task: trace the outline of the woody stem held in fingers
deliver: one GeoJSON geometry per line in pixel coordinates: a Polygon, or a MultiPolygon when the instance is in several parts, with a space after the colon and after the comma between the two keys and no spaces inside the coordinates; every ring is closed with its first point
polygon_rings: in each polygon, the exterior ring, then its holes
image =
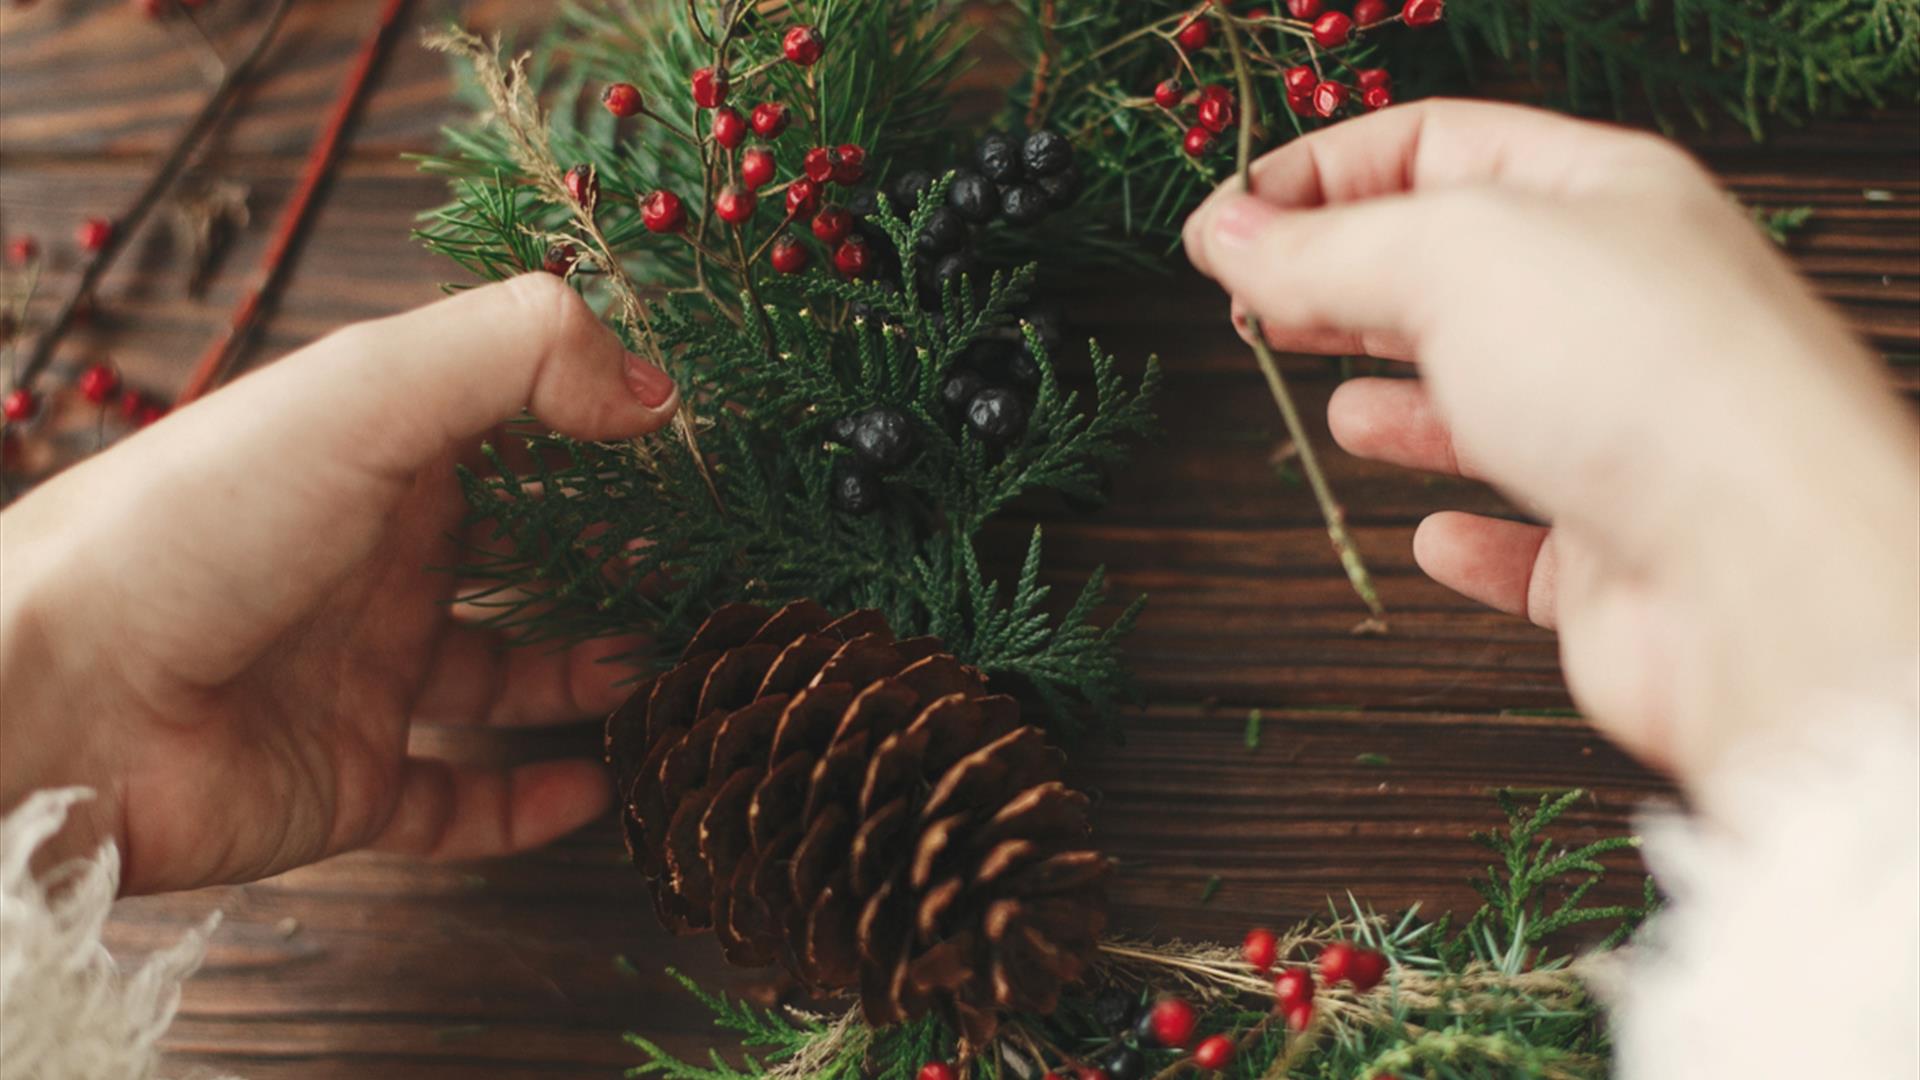
{"type": "Polygon", "coordinates": [[[1275,348],[1416,361],[1421,379],[1357,379],[1341,387],[1329,409],[1335,438],[1360,456],[1491,481],[1547,525],[1442,512],[1425,521],[1415,537],[1416,560],[1441,583],[1557,630],[1574,696],[1601,727],[1633,749],[1694,779],[1741,740],[1803,727],[1820,697],[1843,691],[1906,700],[1920,643],[1920,444],[1912,417],[1886,390],[1871,358],[1692,159],[1655,137],[1511,107],[1440,101],[1385,110],[1299,139],[1255,164],[1245,189],[1219,192],[1186,225],[1187,250],[1197,267],[1219,281],[1275,348]]]}

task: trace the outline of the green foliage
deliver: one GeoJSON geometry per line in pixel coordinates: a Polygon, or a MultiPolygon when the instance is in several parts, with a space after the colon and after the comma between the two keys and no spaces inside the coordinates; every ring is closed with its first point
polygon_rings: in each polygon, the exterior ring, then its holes
{"type": "Polygon", "coordinates": [[[1762,138],[1769,116],[1793,123],[1834,108],[1914,100],[1920,85],[1920,7],[1907,0],[1681,0],[1658,4],[1648,0],[1625,4],[1603,0],[1456,0],[1447,7],[1454,40],[1471,66],[1482,55],[1491,56],[1499,69],[1521,64],[1554,102],[1581,112],[1611,110],[1624,117],[1634,104],[1645,106],[1663,126],[1670,126],[1676,107],[1704,127],[1723,114],[1762,138]]]}
{"type": "MultiPolygon", "coordinates": [[[[1122,439],[1148,432],[1159,369],[1150,362],[1137,388],[1126,387],[1111,357],[1093,345],[1091,394],[1062,386],[1043,342],[1028,328],[1025,338],[1043,370],[1026,438],[999,452],[966,433],[945,412],[937,388],[974,342],[1005,329],[1032,276],[1022,271],[994,277],[979,300],[968,288],[951,289],[937,315],[881,287],[817,274],[758,286],[759,308],[737,324],[703,295],[680,295],[654,309],[650,324],[684,393],[709,405],[698,459],[684,441],[661,437],[643,445],[583,443],[553,434],[522,430],[523,456],[488,448],[490,472],[461,474],[470,502],[485,525],[475,557],[459,573],[478,588],[464,600],[489,613],[492,624],[530,643],[569,642],[649,628],[668,651],[683,643],[713,607],[737,600],[781,601],[805,595],[836,609],[878,608],[904,633],[937,633],[963,659],[1029,690],[1070,730],[1083,703],[1104,714],[1128,694],[1117,646],[1139,612],[1137,603],[1105,627],[1093,621],[1106,590],[1097,571],[1057,619],[1047,611],[1038,529],[1012,587],[993,581],[978,559],[977,538],[985,524],[1023,494],[1040,491],[1092,492],[1104,467],[1123,460],[1122,439]],[[859,518],[834,510],[828,493],[836,458],[847,451],[826,444],[829,421],[875,405],[893,406],[913,420],[920,446],[912,466],[887,478],[886,508],[859,518]]],[[[466,185],[479,194],[462,219],[468,235],[500,218],[498,186],[466,185]]],[[[931,200],[912,223],[885,213],[878,219],[913,261],[909,242],[934,207],[931,200]]],[[[461,251],[489,246],[463,234],[461,251]]]]}
{"type": "MultiPolygon", "coordinates": [[[[1288,107],[1278,72],[1299,63],[1352,86],[1356,69],[1383,66],[1393,74],[1395,97],[1405,100],[1435,92],[1468,92],[1482,83],[1527,80],[1544,103],[1581,112],[1606,112],[1629,119],[1643,112],[1664,127],[1685,116],[1702,126],[1727,117],[1760,138],[1770,121],[1798,123],[1821,112],[1920,101],[1920,6],[1909,0],[1633,0],[1449,0],[1441,26],[1419,31],[1392,23],[1356,34],[1353,42],[1330,51],[1306,44],[1297,26],[1255,10],[1242,23],[1254,68],[1258,151],[1268,150],[1329,121],[1300,117],[1288,107]]],[[[1032,71],[1045,55],[1050,75],[1037,96],[1032,79],[1013,86],[1004,122],[1017,125],[1031,114],[1074,133],[1086,165],[1088,193],[1034,242],[1039,251],[1076,236],[1074,252],[1095,263],[1127,258],[1156,266],[1179,244],[1178,225],[1232,167],[1224,145],[1197,162],[1180,149],[1192,110],[1174,116],[1152,104],[1151,90],[1171,76],[1188,86],[1232,83],[1227,52],[1221,45],[1187,56],[1168,37],[1195,8],[1182,0],[1017,0],[1019,48],[1032,71]]]]}
{"type": "MultiPolygon", "coordinates": [[[[728,26],[726,60],[739,85],[731,102],[744,113],[760,100],[783,101],[794,109],[794,132],[764,144],[776,153],[778,176],[797,176],[806,148],[854,142],[866,148],[878,177],[894,163],[936,160],[952,129],[948,116],[953,80],[963,71],[969,33],[954,30],[959,0],[813,0],[798,5],[830,44],[830,58],[811,70],[780,62],[780,30],[798,19],[793,6],[706,0],[690,3],[649,0],[570,0],[527,52],[529,77],[541,98],[552,104],[545,134],[558,161],[594,165],[604,187],[601,226],[638,278],[657,286],[691,286],[699,274],[688,247],[646,243],[636,196],[661,188],[677,192],[694,208],[725,173],[724,152],[688,141],[687,134],[705,135],[712,113],[697,108],[689,90],[689,73],[715,62],[716,43],[728,26]],[[615,81],[639,86],[650,116],[620,122],[597,104],[600,89],[615,81]]],[[[520,178],[507,137],[497,125],[484,123],[446,128],[447,153],[421,157],[424,170],[454,179],[520,178]]],[[[552,227],[568,215],[549,206],[531,217],[535,227],[552,227]]],[[[463,96],[483,116],[492,104],[469,82],[463,96]]],[[[703,217],[695,217],[698,239],[710,238],[703,217]]]]}
{"type": "MultiPolygon", "coordinates": [[[[522,423],[507,446],[485,448],[489,468],[461,474],[480,537],[472,559],[456,571],[476,588],[463,598],[529,645],[646,632],[671,656],[716,606],[744,599],[776,603],[807,596],[835,609],[878,608],[902,634],[937,633],[958,656],[1040,703],[1068,732],[1131,695],[1117,645],[1138,616],[1137,602],[1099,624],[1107,589],[1099,570],[1066,602],[1052,605],[1036,529],[1016,578],[1001,582],[981,563],[981,533],[1019,497],[1046,492],[1089,498],[1124,457],[1122,441],[1150,431],[1155,364],[1130,388],[1110,354],[1090,344],[1086,385],[1064,384],[1043,340],[1020,319],[1035,277],[1030,267],[952,285],[934,301],[916,296],[917,238],[945,191],[944,180],[908,222],[884,206],[866,221],[900,257],[903,289],[822,272],[780,277],[767,266],[763,251],[781,231],[812,239],[768,207],[737,231],[705,212],[737,164],[703,133],[711,114],[695,108],[687,83],[694,68],[720,65],[735,73],[735,104],[781,99],[793,110],[795,131],[773,141],[782,178],[797,176],[805,147],[853,142],[865,144],[875,178],[893,161],[928,156],[945,136],[947,98],[967,37],[952,28],[950,0],[816,0],[796,7],[728,1],[676,4],[602,0],[571,5],[523,63],[505,63],[474,38],[449,38],[447,47],[471,60],[480,123],[448,131],[449,153],[423,160],[424,169],[450,178],[453,202],[425,216],[418,238],[481,279],[497,280],[540,266],[550,244],[570,244],[581,258],[568,281],[605,311],[629,345],[671,370],[688,405],[680,431],[631,444],[581,443],[522,423]],[[1026,348],[1039,372],[1024,436],[999,449],[968,433],[938,396],[945,377],[988,340],[1026,348]],[[911,464],[885,478],[884,507],[863,516],[835,510],[830,488],[849,451],[829,442],[831,422],[878,406],[898,410],[918,436],[911,464]],[[662,187],[679,192],[691,218],[685,237],[651,235],[640,218],[640,197],[662,187]],[[779,38],[801,10],[828,42],[828,58],[808,70],[781,59],[779,38]],[[649,112],[620,126],[593,99],[615,79],[639,85],[649,112]],[[578,162],[594,166],[600,197],[591,209],[572,204],[558,178],[578,162]]],[[[783,202],[777,183],[762,201],[783,202]]]]}
{"type": "MultiPolygon", "coordinates": [[[[1614,838],[1564,851],[1544,835],[1585,793],[1551,793],[1529,808],[1504,791],[1498,794],[1507,825],[1478,839],[1500,858],[1478,886],[1488,902],[1455,932],[1451,919],[1423,920],[1416,909],[1387,920],[1350,898],[1325,922],[1283,935],[1290,951],[1282,962],[1309,962],[1329,941],[1344,940],[1385,954],[1390,965],[1386,988],[1368,996],[1322,984],[1313,1025],[1293,1035],[1273,1014],[1270,987],[1224,946],[1120,946],[1098,978],[1067,996],[1053,1017],[1016,1017],[1016,1030],[973,1064],[975,1080],[1026,1075],[1100,1057],[1115,1044],[1097,1017],[1096,996],[1119,990],[1143,1004],[1169,992],[1204,1002],[1203,1030],[1235,1033],[1243,1049],[1222,1076],[1231,1079],[1349,1080],[1388,1074],[1423,1080],[1599,1080],[1609,1075],[1607,1034],[1601,1009],[1584,988],[1575,957],[1551,943],[1555,932],[1602,922],[1612,924],[1603,949],[1621,941],[1651,910],[1649,905],[1579,908],[1597,880],[1599,856],[1634,847],[1632,838],[1614,838]]],[[[778,1046],[766,1064],[751,1063],[743,1073],[713,1073],[674,1061],[646,1043],[650,1068],[673,1080],[733,1080],[737,1077],[872,1076],[907,1079],[923,1062],[948,1058],[953,1037],[932,1020],[876,1033],[856,1022],[837,1027],[782,1013],[763,1015],[703,996],[721,1027],[746,1036],[745,1046],[778,1046]],[[795,1071],[797,1061],[820,1071],[795,1071]]],[[[1148,1051],[1149,1076],[1179,1064],[1181,1051],[1148,1051]]]]}
{"type": "Polygon", "coordinates": [[[1755,206],[1749,209],[1753,220],[1775,243],[1784,246],[1790,243],[1792,236],[1807,225],[1816,212],[1812,206],[1804,206],[1775,209],[1755,206]]]}

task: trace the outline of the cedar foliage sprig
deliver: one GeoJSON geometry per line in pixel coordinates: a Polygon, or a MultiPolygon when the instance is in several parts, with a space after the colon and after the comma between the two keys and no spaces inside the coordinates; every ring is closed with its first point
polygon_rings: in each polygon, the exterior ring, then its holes
{"type": "MultiPolygon", "coordinates": [[[[1097,570],[1058,615],[1049,605],[1037,529],[1016,579],[1001,583],[980,563],[979,533],[1016,498],[1039,491],[1092,495],[1129,438],[1148,433],[1159,371],[1153,362],[1130,388],[1109,353],[1090,343],[1091,387],[1063,386],[1045,340],[1015,315],[1033,285],[1031,267],[950,283],[935,304],[904,291],[822,272],[776,275],[759,253],[794,224],[727,226],[704,210],[735,169],[731,153],[691,134],[696,113],[661,100],[651,105],[634,141],[616,140],[542,104],[541,86],[571,85],[541,58],[508,63],[470,34],[435,39],[472,63],[487,101],[485,122],[449,135],[453,151],[426,164],[452,180],[453,202],[427,215],[418,237],[480,278],[495,280],[535,268],[555,245],[577,253],[568,280],[601,305],[628,343],[671,370],[681,389],[683,438],[587,444],[521,425],[513,432],[522,453],[485,448],[488,469],[460,474],[481,538],[461,577],[475,587],[463,600],[529,645],[646,632],[670,656],[717,605],[742,600],[781,602],[804,595],[834,609],[877,608],[902,632],[939,634],[954,654],[1036,697],[1066,732],[1077,728],[1086,705],[1103,717],[1130,692],[1117,645],[1138,615],[1137,601],[1104,626],[1095,621],[1107,593],[1097,570]],[[1039,373],[1024,437],[992,447],[954,421],[938,394],[946,378],[982,340],[1019,334],[1039,373]],[[857,516],[834,508],[830,490],[850,451],[829,444],[834,420],[882,406],[908,417],[918,443],[911,463],[888,477],[881,511],[857,516]],[[663,183],[679,185],[693,218],[684,237],[653,237],[641,223],[637,197],[663,183]],[[599,197],[583,207],[559,180],[564,163],[584,160],[595,170],[599,197]]],[[[779,11],[729,1],[711,6],[573,8],[571,32],[603,42],[583,63],[596,75],[615,62],[612,26],[650,32],[669,22],[636,75],[686,98],[684,63],[739,63],[737,97],[796,92],[790,104],[827,133],[773,141],[788,148],[843,138],[833,127],[890,115],[923,122],[955,64],[929,18],[945,9],[933,0],[884,5],[812,3],[807,12],[859,41],[905,32],[887,56],[848,56],[847,78],[778,61],[779,11]],[[853,89],[887,99],[832,104],[853,89]]],[[[917,244],[946,191],[940,180],[905,220],[883,198],[868,222],[900,256],[902,281],[917,281],[917,244]]]]}
{"type": "MultiPolygon", "coordinates": [[[[1448,0],[1439,32],[1414,32],[1392,21],[1356,32],[1351,43],[1329,50],[1310,43],[1283,19],[1259,9],[1243,13],[1256,66],[1260,152],[1328,122],[1290,111],[1277,71],[1295,63],[1348,82],[1359,68],[1383,67],[1393,73],[1397,98],[1470,90],[1480,83],[1526,79],[1544,104],[1626,118],[1643,113],[1664,127],[1729,120],[1760,139],[1772,124],[1797,124],[1823,112],[1920,101],[1920,7],[1904,0],[1634,0],[1448,0]]],[[[1088,189],[1073,211],[1051,224],[1035,245],[1056,245],[1062,236],[1085,236],[1071,251],[1093,261],[1164,265],[1186,216],[1232,169],[1230,155],[1191,158],[1180,149],[1187,122],[1153,105],[1152,88],[1164,78],[1179,77],[1188,87],[1231,80],[1222,46],[1189,55],[1175,46],[1170,34],[1199,7],[1190,0],[1018,0],[1017,41],[1028,69],[1049,72],[1039,87],[1031,79],[1012,87],[1005,122],[1017,124],[1030,116],[1072,132],[1082,147],[1088,189]]]]}
{"type": "MultiPolygon", "coordinates": [[[[1500,859],[1475,886],[1489,901],[1455,930],[1452,918],[1425,919],[1416,908],[1388,918],[1349,897],[1323,920],[1300,924],[1280,936],[1282,964],[1308,963],[1331,941],[1347,941],[1383,953],[1391,965],[1384,985],[1367,993],[1322,983],[1314,998],[1314,1019],[1304,1031],[1292,1033],[1272,1010],[1272,978],[1252,970],[1229,945],[1108,941],[1096,977],[1069,995],[1052,1018],[1019,1017],[970,1066],[973,1080],[1031,1080],[1049,1068],[1070,1076],[1070,1064],[1098,1060],[1115,1038],[1097,1019],[1102,995],[1123,994],[1142,1005],[1165,993],[1188,996],[1203,1008],[1201,1030],[1234,1034],[1240,1049],[1225,1077],[1336,1080],[1391,1074],[1437,1078],[1528,1077],[1593,1080],[1608,1076],[1609,1045],[1602,1011],[1585,984],[1588,960],[1554,944],[1553,913],[1578,911],[1554,924],[1554,931],[1611,923],[1601,949],[1611,948],[1640,924],[1655,905],[1650,884],[1643,904],[1580,908],[1579,903],[1599,881],[1599,857],[1634,846],[1633,837],[1616,837],[1565,850],[1547,838],[1547,831],[1585,796],[1579,791],[1552,793],[1527,806],[1503,790],[1504,826],[1477,838],[1500,859]],[[1552,899],[1570,889],[1573,900],[1552,899]]],[[[716,1026],[739,1037],[744,1049],[766,1051],[736,1067],[715,1054],[712,1067],[679,1060],[648,1041],[631,1039],[647,1058],[628,1075],[683,1080],[813,1077],[910,1079],[924,1062],[947,1058],[955,1038],[935,1019],[875,1031],[851,1013],[833,1023],[796,1010],[755,1011],[708,995],[687,984],[714,1013],[716,1026]]],[[[1187,1059],[1181,1050],[1148,1050],[1149,1075],[1176,1075],[1187,1059]]]]}

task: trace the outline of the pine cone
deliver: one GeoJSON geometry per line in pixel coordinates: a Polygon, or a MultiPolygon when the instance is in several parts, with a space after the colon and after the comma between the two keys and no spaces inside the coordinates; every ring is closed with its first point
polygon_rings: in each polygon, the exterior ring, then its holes
{"type": "Polygon", "coordinates": [[[1086,971],[1105,923],[1106,858],[1090,848],[1086,797],[1060,783],[1062,760],[1007,696],[988,695],[982,676],[943,651],[937,638],[896,639],[878,612],[860,611],[835,620],[816,603],[802,601],[772,614],[746,604],[721,609],[697,632],[679,664],[644,687],[607,721],[607,754],[625,798],[624,824],[631,856],[651,881],[658,913],[676,933],[713,929],[731,961],[746,966],[780,964],[815,991],[858,990],[868,1019],[877,1026],[941,1011],[975,1047],[991,1039],[1004,1009],[1051,1013],[1063,987],[1086,971]]]}

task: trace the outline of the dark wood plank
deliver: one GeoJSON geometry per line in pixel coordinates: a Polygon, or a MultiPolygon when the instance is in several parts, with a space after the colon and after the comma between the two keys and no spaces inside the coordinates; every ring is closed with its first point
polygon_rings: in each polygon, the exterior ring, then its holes
{"type": "MultiPolygon", "coordinates": [[[[1111,568],[1117,596],[1153,595],[1131,653],[1150,701],[1124,748],[1086,747],[1074,758],[1078,779],[1097,795],[1102,840],[1126,864],[1117,899],[1121,924],[1131,932],[1231,936],[1251,921],[1299,918],[1346,888],[1380,907],[1471,905],[1465,879],[1481,866],[1467,833],[1495,823],[1489,788],[1502,784],[1585,786],[1595,793],[1568,824],[1576,841],[1624,828],[1636,805],[1667,790],[1572,717],[1541,714],[1568,704],[1550,635],[1478,609],[1423,580],[1407,553],[1412,526],[1435,508],[1503,509],[1487,490],[1332,456],[1330,465],[1395,617],[1391,637],[1353,638],[1358,609],[1330,556],[1311,500],[1270,464],[1283,439],[1262,385],[1224,323],[1225,303],[1206,285],[1179,274],[1147,283],[1088,282],[1069,307],[1134,362],[1153,350],[1167,361],[1166,437],[1119,477],[1112,506],[1090,517],[1038,502],[989,539],[1002,556],[1023,542],[1025,522],[1044,523],[1057,584],[1070,588],[1099,563],[1111,568]],[[1265,715],[1259,749],[1242,745],[1248,708],[1265,715]],[[1215,874],[1223,886],[1204,906],[1199,896],[1215,874]]],[[[602,824],[535,855],[482,865],[431,866],[354,855],[257,884],[122,902],[111,931],[117,949],[133,957],[220,909],[227,913],[207,970],[190,985],[170,1044],[186,1061],[261,1077],[604,1077],[637,1059],[619,1035],[634,1029],[688,1054],[717,1044],[702,1015],[662,974],[672,964],[737,993],[768,993],[764,976],[724,971],[709,940],[672,940],[656,927],[611,826],[602,824]]],[[[63,243],[79,217],[121,206],[202,94],[205,81],[167,32],[133,16],[124,0],[88,0],[0,13],[0,232],[48,237],[55,289],[73,268],[63,243]]],[[[109,354],[141,385],[170,390],[235,302],[344,65],[378,0],[300,5],[264,84],[208,158],[205,171],[251,185],[255,220],[205,299],[183,298],[164,228],[153,228],[106,284],[100,314],[61,357],[66,370],[109,354]]],[[[1738,196],[1757,206],[1815,206],[1815,221],[1791,245],[1801,269],[1883,351],[1920,353],[1920,126],[1910,111],[1783,132],[1763,146],[1728,132],[1693,139],[1738,196]]],[[[411,218],[442,195],[397,156],[430,147],[449,112],[447,67],[406,38],[387,67],[256,359],[276,356],[340,325],[429,300],[448,269],[409,242],[411,218]]],[[[1315,416],[1340,374],[1325,360],[1288,361],[1315,416]]],[[[489,0],[459,7],[486,26],[543,17],[550,7],[489,0]]],[[[91,446],[91,416],[59,400],[67,457],[91,446]]],[[[216,27],[245,22],[247,5],[215,5],[216,27]]],[[[444,17],[444,6],[420,4],[415,24],[444,17]]],[[[1622,896],[1633,878],[1624,864],[1607,891],[1622,896]]],[[[1901,366],[1895,381],[1920,389],[1915,367],[1901,366]]],[[[969,92],[991,98],[986,74],[969,92]]]]}

